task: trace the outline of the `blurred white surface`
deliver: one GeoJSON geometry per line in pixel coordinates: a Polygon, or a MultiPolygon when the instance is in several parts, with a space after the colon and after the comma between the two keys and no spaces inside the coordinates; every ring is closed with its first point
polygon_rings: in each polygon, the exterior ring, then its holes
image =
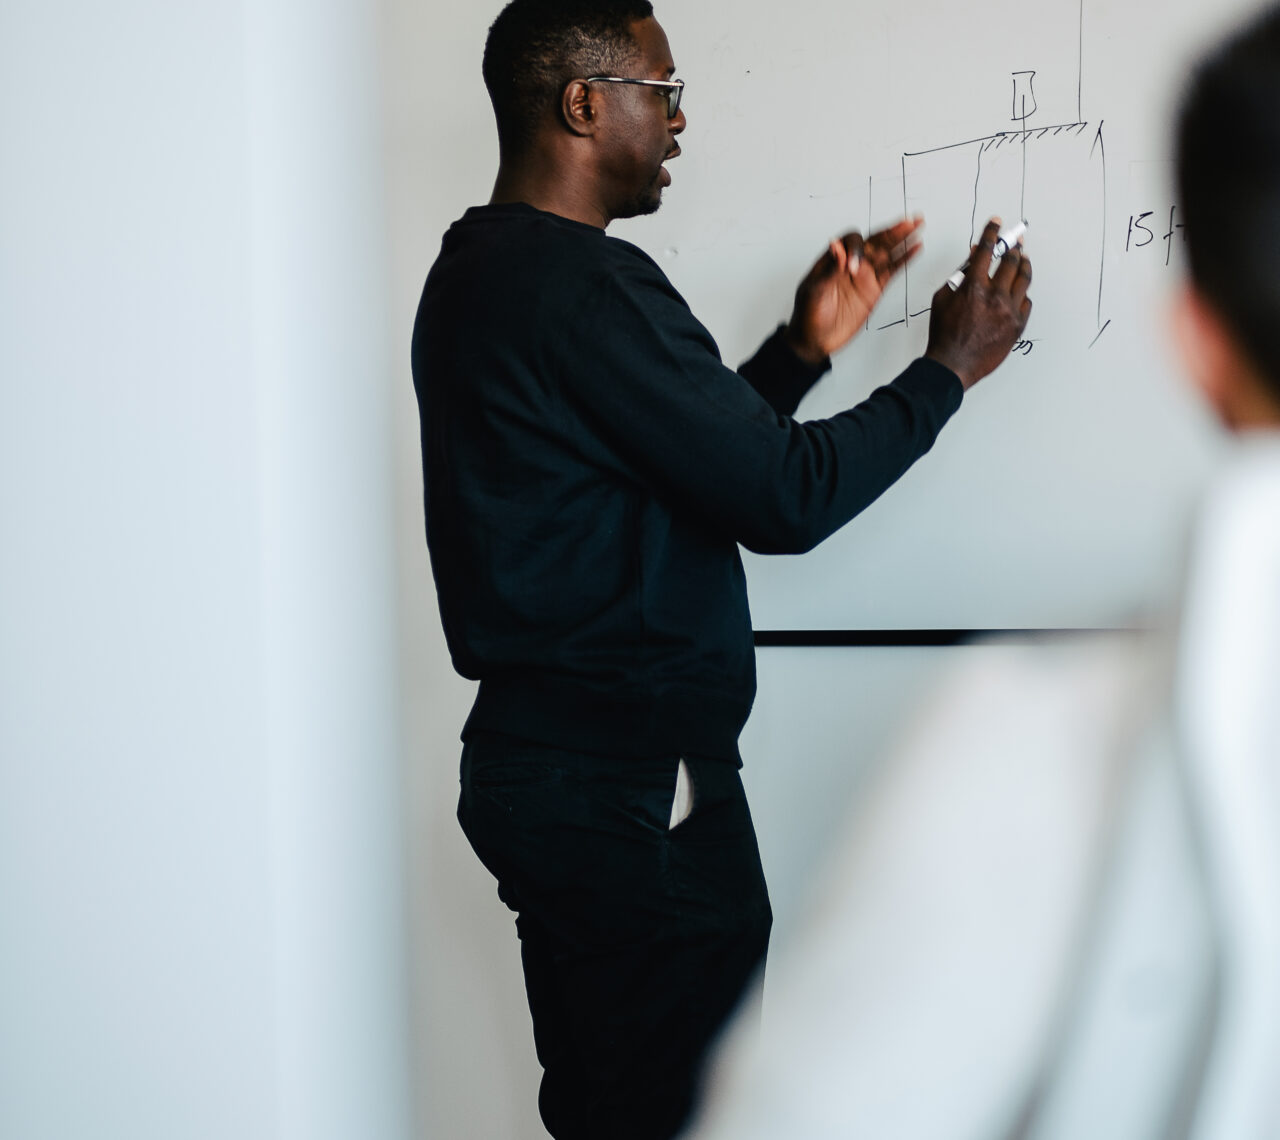
{"type": "Polygon", "coordinates": [[[160,5],[13,1],[0,14],[0,608],[0,1134],[13,1140],[404,1137],[411,1134],[391,487],[375,18],[361,2],[160,5]]]}
{"type": "Polygon", "coordinates": [[[837,829],[842,836],[791,944],[771,962],[763,1031],[736,1028],[726,1036],[696,1140],[876,1136],[1131,1140],[1267,1140],[1280,1124],[1273,1074],[1280,1059],[1280,906],[1274,886],[1280,867],[1280,722],[1273,690],[1280,659],[1280,440],[1257,437],[1238,449],[1206,501],[1191,560],[1181,633],[1050,646],[980,646],[948,677],[837,829]]]}

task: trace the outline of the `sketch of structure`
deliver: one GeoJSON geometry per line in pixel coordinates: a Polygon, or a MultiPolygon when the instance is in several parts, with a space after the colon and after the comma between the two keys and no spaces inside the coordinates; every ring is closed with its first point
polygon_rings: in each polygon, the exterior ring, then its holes
{"type": "MultiPolygon", "coordinates": [[[[1091,348],[1110,323],[1104,316],[1106,216],[1106,160],[1103,122],[1084,119],[1080,61],[1075,118],[1041,125],[1036,119],[1039,108],[1035,90],[1036,70],[1012,71],[1012,120],[1017,126],[957,142],[901,154],[902,214],[925,214],[930,238],[925,252],[894,287],[901,297],[886,297],[886,314],[900,314],[877,328],[907,325],[930,312],[932,287],[954,270],[955,264],[929,259],[972,246],[988,216],[1001,216],[1008,224],[1019,218],[1028,221],[1028,246],[1036,273],[1035,304],[1039,313],[1055,315],[1054,328],[1080,331],[1081,341],[1091,348]]],[[[1083,0],[1079,0],[1081,29],[1083,25],[1083,0]]],[[[1029,353],[1033,340],[1023,343],[1029,353]]]]}
{"type": "Polygon", "coordinates": [[[1013,89],[1012,120],[1025,122],[1036,111],[1037,107],[1034,91],[1034,82],[1035,70],[1013,72],[1013,89]]]}

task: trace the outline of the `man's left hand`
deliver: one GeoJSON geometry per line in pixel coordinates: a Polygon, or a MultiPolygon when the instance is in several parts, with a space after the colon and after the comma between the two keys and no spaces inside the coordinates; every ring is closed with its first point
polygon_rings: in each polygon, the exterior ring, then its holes
{"type": "Polygon", "coordinates": [[[922,217],[904,220],[865,239],[855,231],[833,240],[828,248],[798,286],[793,314],[787,330],[788,341],[799,357],[817,365],[848,342],[862,328],[889,281],[920,250],[920,244],[911,240],[924,221],[922,217]]]}

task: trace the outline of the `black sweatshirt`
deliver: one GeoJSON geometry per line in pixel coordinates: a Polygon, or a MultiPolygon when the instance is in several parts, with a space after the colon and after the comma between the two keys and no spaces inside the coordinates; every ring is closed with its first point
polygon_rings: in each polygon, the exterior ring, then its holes
{"type": "Polygon", "coordinates": [[[722,364],[716,344],[657,265],[640,249],[590,226],[518,204],[472,208],[450,228],[427,279],[414,330],[412,363],[421,417],[427,536],[443,626],[456,670],[482,683],[465,731],[491,729],[574,750],[620,755],[693,753],[732,758],[756,691],[752,632],[738,543],[759,552],[792,553],[809,550],[872,502],[927,450],[962,398],[958,377],[924,358],[859,405],[826,420],[801,423],[791,418],[801,398],[826,370],[800,362],[778,329],[737,373],[722,364]]]}

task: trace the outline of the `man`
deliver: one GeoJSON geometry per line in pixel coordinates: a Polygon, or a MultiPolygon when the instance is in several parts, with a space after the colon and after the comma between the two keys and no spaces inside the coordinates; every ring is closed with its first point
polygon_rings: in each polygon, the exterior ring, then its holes
{"type": "Polygon", "coordinates": [[[701,1054],[764,958],[772,915],[739,773],[738,737],[755,693],[752,634],[738,544],[775,553],[806,551],[858,513],[926,452],[968,388],[1002,362],[1028,319],[1030,264],[1018,249],[989,274],[997,224],[987,225],[962,288],[936,294],[927,355],[859,406],[823,422],[802,424],[791,418],[801,398],[866,319],[888,281],[913,254],[917,220],[835,241],[799,286],[793,315],[736,374],[721,363],[716,345],[650,257],[604,232],[612,220],[658,209],[685,124],[670,46],[647,0],[513,0],[491,27],[483,67],[497,118],[501,162],[490,204],[469,210],[449,231],[426,283],[414,333],[413,364],[422,422],[427,533],[445,633],[458,671],[481,682],[464,734],[460,823],[516,916],[542,1079],[539,1110],[553,1137],[671,1137],[690,1111],[701,1054]]]}
{"type": "Polygon", "coordinates": [[[1195,535],[1176,632],[1060,644],[983,645],[912,720],[911,730],[861,797],[824,875],[811,921],[771,978],[772,1018],[763,1042],[746,1033],[725,1050],[715,1096],[693,1134],[699,1140],[833,1139],[854,1136],[1124,1140],[1259,1140],[1280,1136],[1276,1067],[1280,1057],[1280,704],[1280,262],[1280,7],[1272,5],[1202,62],[1187,90],[1177,130],[1177,178],[1191,272],[1176,301],[1171,329],[1187,371],[1222,424],[1240,437],[1208,494],[1195,535]]]}

